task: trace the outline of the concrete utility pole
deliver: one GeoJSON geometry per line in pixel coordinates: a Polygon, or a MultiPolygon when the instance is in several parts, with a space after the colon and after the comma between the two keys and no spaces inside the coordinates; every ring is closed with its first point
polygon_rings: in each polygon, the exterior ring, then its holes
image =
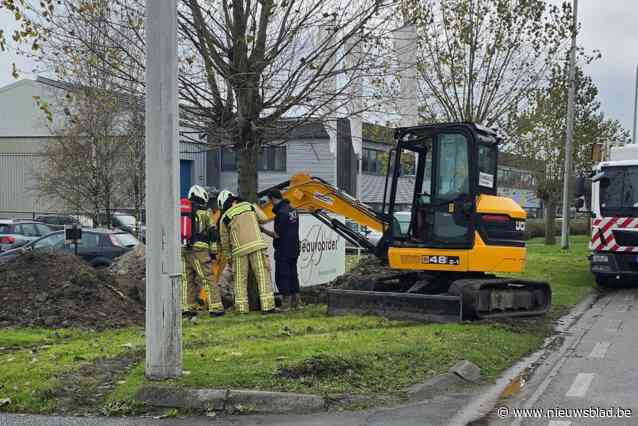
{"type": "Polygon", "coordinates": [[[637,125],[638,107],[638,66],[637,64],[636,71],[635,93],[634,111],[633,120],[633,124],[632,143],[635,144],[637,143],[636,138],[637,125]]]}
{"type": "Polygon", "coordinates": [[[182,374],[182,338],[180,297],[181,263],[179,257],[179,175],[177,73],[177,0],[146,0],[146,42],[147,50],[146,73],[146,208],[147,230],[146,266],[146,377],[154,379],[176,378],[182,374]]]}
{"type": "Polygon", "coordinates": [[[567,122],[566,139],[563,194],[563,214],[561,240],[561,246],[564,250],[569,248],[569,230],[570,208],[570,180],[572,168],[573,135],[575,108],[575,95],[576,83],[575,79],[576,73],[576,42],[578,23],[578,13],[577,15],[578,0],[573,0],[573,28],[572,41],[570,55],[569,84],[567,122]]]}

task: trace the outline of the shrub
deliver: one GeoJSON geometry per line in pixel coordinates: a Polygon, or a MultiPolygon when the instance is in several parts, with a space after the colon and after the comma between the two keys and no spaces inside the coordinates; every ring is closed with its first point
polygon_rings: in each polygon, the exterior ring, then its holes
{"type": "MultiPolygon", "coordinates": [[[[543,237],[545,236],[545,221],[542,219],[536,219],[532,220],[528,220],[526,223],[525,239],[527,240],[532,238],[543,237]]],[[[570,221],[570,235],[585,235],[589,234],[589,221],[586,219],[578,219],[570,221]]],[[[557,236],[561,234],[561,221],[555,221],[555,232],[557,236]]]]}

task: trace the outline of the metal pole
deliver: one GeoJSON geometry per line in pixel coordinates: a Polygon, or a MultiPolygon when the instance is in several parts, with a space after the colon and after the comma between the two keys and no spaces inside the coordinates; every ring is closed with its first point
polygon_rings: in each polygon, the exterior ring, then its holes
{"type": "Polygon", "coordinates": [[[576,71],[576,43],[578,19],[577,15],[578,0],[573,0],[573,26],[572,41],[570,55],[569,82],[567,121],[565,159],[564,174],[563,197],[563,214],[561,240],[561,246],[564,250],[569,248],[569,238],[570,190],[570,181],[572,165],[573,136],[575,104],[575,95],[576,83],[575,79],[576,71]]]}
{"type": "Polygon", "coordinates": [[[636,71],[635,96],[633,123],[632,143],[636,145],[636,131],[637,127],[638,105],[638,66],[637,64],[636,71]]]}
{"type": "Polygon", "coordinates": [[[178,199],[179,175],[177,73],[177,0],[146,0],[146,7],[146,125],[146,210],[147,214],[146,261],[146,377],[154,379],[176,378],[182,374],[182,343],[180,270],[181,264],[179,257],[179,214],[178,199]]]}

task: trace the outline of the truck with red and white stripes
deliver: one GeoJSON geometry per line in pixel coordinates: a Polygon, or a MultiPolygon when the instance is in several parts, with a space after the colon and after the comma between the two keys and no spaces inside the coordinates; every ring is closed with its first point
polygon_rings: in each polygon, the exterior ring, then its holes
{"type": "Polygon", "coordinates": [[[591,253],[590,260],[591,272],[595,275],[598,285],[605,286],[620,281],[638,280],[638,145],[626,145],[621,147],[611,147],[608,159],[596,165],[591,178],[591,192],[592,232],[590,244],[591,253]]]}

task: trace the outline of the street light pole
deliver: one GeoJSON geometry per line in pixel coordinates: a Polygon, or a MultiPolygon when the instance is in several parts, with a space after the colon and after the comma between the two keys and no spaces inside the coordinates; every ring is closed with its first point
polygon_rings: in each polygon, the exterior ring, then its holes
{"type": "Polygon", "coordinates": [[[569,248],[569,238],[570,190],[570,181],[572,165],[573,137],[576,81],[575,82],[576,70],[576,42],[578,23],[578,15],[577,10],[578,4],[578,0],[573,0],[573,27],[571,48],[570,55],[569,82],[567,121],[566,139],[563,194],[563,214],[561,238],[561,246],[564,250],[569,248]]]}
{"type": "Polygon", "coordinates": [[[633,123],[632,143],[635,144],[637,143],[636,138],[637,125],[638,107],[638,66],[637,64],[636,71],[635,96],[634,108],[633,123]]]}
{"type": "Polygon", "coordinates": [[[147,228],[145,260],[146,264],[146,377],[153,379],[175,378],[182,374],[182,334],[180,296],[181,263],[179,257],[179,218],[178,201],[179,174],[177,76],[177,0],[146,0],[146,7],[146,130],[145,134],[146,168],[146,210],[147,228]]]}

